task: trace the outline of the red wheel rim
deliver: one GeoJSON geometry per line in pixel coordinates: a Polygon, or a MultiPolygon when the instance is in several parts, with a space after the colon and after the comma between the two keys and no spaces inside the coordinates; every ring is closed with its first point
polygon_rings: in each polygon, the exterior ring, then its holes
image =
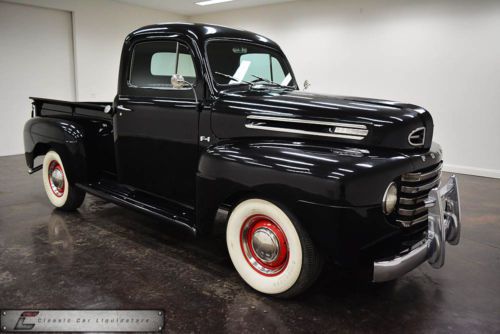
{"type": "Polygon", "coordinates": [[[48,172],[48,179],[51,190],[55,196],[60,197],[64,196],[65,185],[64,172],[61,165],[56,160],[52,160],[49,165],[48,172]]]}
{"type": "Polygon", "coordinates": [[[277,223],[267,216],[263,215],[254,215],[246,219],[241,229],[240,238],[240,243],[243,254],[246,260],[253,269],[264,276],[275,276],[282,272],[287,267],[289,256],[289,251],[287,239],[285,234],[277,223]]]}

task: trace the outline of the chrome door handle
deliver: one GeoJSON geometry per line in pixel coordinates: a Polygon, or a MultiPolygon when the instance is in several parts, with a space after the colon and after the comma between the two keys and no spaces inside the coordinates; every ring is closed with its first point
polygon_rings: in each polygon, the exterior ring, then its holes
{"type": "Polygon", "coordinates": [[[133,110],[128,108],[127,108],[122,105],[119,105],[115,108],[119,111],[118,115],[121,116],[123,115],[123,111],[129,112],[133,110]]]}
{"type": "Polygon", "coordinates": [[[117,108],[118,110],[123,111],[132,111],[132,109],[127,108],[122,105],[118,105],[117,108]]]}

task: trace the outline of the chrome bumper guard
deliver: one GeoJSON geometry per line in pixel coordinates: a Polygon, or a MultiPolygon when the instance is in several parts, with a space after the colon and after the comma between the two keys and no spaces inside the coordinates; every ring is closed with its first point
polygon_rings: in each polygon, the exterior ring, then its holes
{"type": "Polygon", "coordinates": [[[419,242],[407,253],[387,261],[374,261],[373,282],[382,282],[395,279],[403,275],[412,270],[427,260],[430,265],[437,269],[443,267],[445,260],[445,250],[446,242],[456,246],[459,243],[461,226],[460,221],[460,205],[458,185],[457,180],[454,174],[442,188],[435,188],[431,190],[428,197],[425,202],[428,209],[428,229],[426,238],[419,242]]]}

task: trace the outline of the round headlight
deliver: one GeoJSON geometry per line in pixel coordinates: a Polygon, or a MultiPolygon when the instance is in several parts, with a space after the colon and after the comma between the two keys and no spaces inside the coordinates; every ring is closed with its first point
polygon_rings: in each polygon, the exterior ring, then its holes
{"type": "Polygon", "coordinates": [[[398,192],[396,184],[392,181],[387,188],[383,197],[382,205],[383,209],[383,212],[387,215],[391,214],[394,210],[396,206],[398,197],[398,192]]]}

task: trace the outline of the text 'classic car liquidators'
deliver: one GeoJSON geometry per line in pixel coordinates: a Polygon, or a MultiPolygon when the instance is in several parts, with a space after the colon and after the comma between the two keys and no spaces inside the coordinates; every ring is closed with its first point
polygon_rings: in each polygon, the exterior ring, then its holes
{"type": "Polygon", "coordinates": [[[117,95],[113,103],[79,103],[33,98],[32,117],[24,128],[26,158],[30,173],[42,169],[45,189],[51,203],[60,209],[73,210],[81,205],[86,192],[108,200],[149,214],[199,235],[214,232],[216,226],[224,226],[229,254],[237,271],[250,286],[263,293],[285,297],[293,296],[307,289],[316,279],[326,259],[353,270],[378,283],[395,279],[427,261],[437,269],[444,264],[446,243],[458,244],[460,236],[460,207],[456,177],[452,176],[440,189],[442,154],[440,146],[432,142],[433,122],[430,114],[422,108],[411,104],[365,98],[321,95],[300,91],[289,63],[278,45],[259,34],[217,26],[198,24],[157,24],[136,30],[126,38],[122,52],[117,95]],[[45,154],[42,165],[34,167],[34,158],[45,154]]]}

